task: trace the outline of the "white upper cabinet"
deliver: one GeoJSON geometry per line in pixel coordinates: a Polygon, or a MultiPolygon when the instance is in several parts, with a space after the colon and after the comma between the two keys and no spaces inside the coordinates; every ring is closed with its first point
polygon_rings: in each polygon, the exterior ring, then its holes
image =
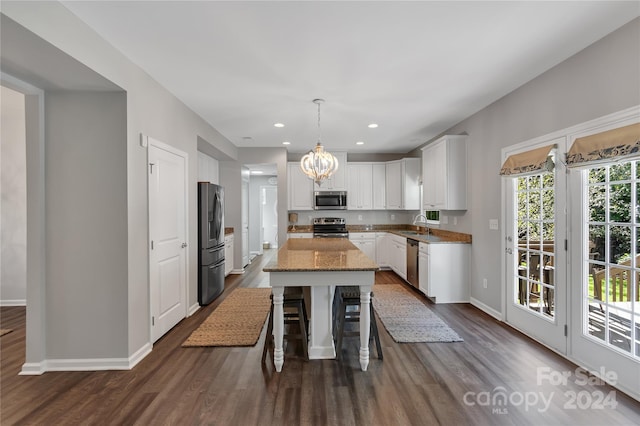
{"type": "Polygon", "coordinates": [[[319,186],[314,183],[313,187],[315,191],[343,191],[347,190],[347,152],[336,152],[328,151],[335,156],[338,161],[338,168],[336,172],[319,186]]]}
{"type": "Polygon", "coordinates": [[[383,163],[372,163],[372,209],[377,210],[382,210],[386,209],[386,165],[383,163]]]}
{"type": "Polygon", "coordinates": [[[289,162],[287,171],[288,185],[288,210],[313,210],[313,181],[303,173],[298,162],[289,162]]]}
{"type": "Polygon", "coordinates": [[[423,210],[467,210],[467,204],[467,173],[467,137],[449,135],[441,138],[422,149],[423,205],[423,210]]]}
{"type": "Polygon", "coordinates": [[[347,201],[349,210],[371,210],[373,207],[373,167],[371,163],[351,163],[347,165],[347,201]]]}
{"type": "Polygon", "coordinates": [[[416,158],[405,158],[405,159],[388,162],[386,164],[385,176],[386,188],[386,208],[392,210],[420,210],[420,194],[419,190],[420,170],[420,159],[416,158]]]}
{"type": "Polygon", "coordinates": [[[198,182],[208,182],[216,184],[219,184],[219,162],[215,159],[199,151],[197,152],[198,159],[198,182]]]}

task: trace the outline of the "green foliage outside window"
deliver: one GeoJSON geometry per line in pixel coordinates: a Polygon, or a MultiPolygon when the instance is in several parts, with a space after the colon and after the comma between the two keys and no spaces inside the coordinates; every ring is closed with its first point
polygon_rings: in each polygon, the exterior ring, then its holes
{"type": "Polygon", "coordinates": [[[635,167],[636,180],[639,172],[633,161],[623,163],[589,169],[588,203],[589,207],[589,238],[592,244],[591,253],[595,253],[594,259],[614,263],[620,263],[630,259],[633,224],[639,220],[638,211],[633,214],[632,209],[639,202],[632,203],[632,185],[637,185],[636,198],[640,187],[640,183],[632,181],[632,172],[635,167]],[[605,253],[606,248],[605,243],[608,231],[609,237],[609,252],[605,253]]]}

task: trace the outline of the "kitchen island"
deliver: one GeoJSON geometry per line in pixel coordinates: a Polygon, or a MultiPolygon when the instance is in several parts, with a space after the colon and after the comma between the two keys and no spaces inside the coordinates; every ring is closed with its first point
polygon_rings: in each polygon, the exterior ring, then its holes
{"type": "Polygon", "coordinates": [[[277,255],[263,270],[270,274],[270,284],[272,288],[274,311],[273,331],[275,344],[274,361],[276,371],[280,372],[284,363],[283,340],[284,325],[283,302],[284,287],[291,286],[310,287],[311,304],[308,352],[310,359],[333,359],[336,355],[332,331],[332,306],[335,286],[359,286],[361,295],[360,320],[360,348],[359,359],[362,371],[366,371],[369,362],[370,294],[378,265],[346,238],[301,238],[288,240],[278,251],[277,255]]]}

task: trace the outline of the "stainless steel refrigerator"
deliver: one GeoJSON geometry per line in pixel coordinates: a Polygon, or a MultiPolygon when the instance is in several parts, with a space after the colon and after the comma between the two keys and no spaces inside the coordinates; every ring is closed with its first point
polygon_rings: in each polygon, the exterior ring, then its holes
{"type": "Polygon", "coordinates": [[[225,270],[224,229],[224,190],[222,186],[205,182],[198,182],[198,213],[199,257],[198,296],[199,305],[206,305],[210,303],[224,291],[225,270]]]}

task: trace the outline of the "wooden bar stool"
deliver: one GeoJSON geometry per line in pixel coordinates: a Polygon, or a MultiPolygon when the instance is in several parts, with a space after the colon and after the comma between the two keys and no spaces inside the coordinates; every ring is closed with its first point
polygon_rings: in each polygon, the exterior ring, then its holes
{"type": "MultiPolygon", "coordinates": [[[[308,318],[304,301],[303,291],[301,287],[285,287],[283,305],[285,330],[284,339],[291,339],[300,340],[303,348],[304,358],[308,360],[308,318]],[[292,325],[297,325],[300,330],[296,333],[288,333],[287,330],[292,325]]],[[[263,363],[269,349],[273,350],[274,346],[273,331],[273,318],[274,310],[272,302],[269,316],[265,341],[263,349],[262,359],[263,363]]],[[[272,301],[273,297],[271,294],[270,298],[272,301]]]]}
{"type": "MultiPolygon", "coordinates": [[[[350,322],[359,322],[360,314],[360,290],[358,286],[345,286],[336,288],[334,299],[334,339],[336,339],[336,359],[341,359],[343,337],[350,336],[360,336],[359,331],[345,331],[345,323],[350,322]]],[[[382,360],[383,356],[379,337],[377,324],[374,313],[373,306],[373,302],[370,305],[370,321],[371,327],[370,336],[375,342],[378,358],[382,360]]],[[[373,292],[371,292],[371,299],[373,299],[373,292]]]]}

